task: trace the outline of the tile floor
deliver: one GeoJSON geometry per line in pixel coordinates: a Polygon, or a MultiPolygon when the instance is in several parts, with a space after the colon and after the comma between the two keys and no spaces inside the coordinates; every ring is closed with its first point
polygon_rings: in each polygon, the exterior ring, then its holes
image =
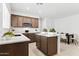
{"type": "MultiPolygon", "coordinates": [[[[55,56],[79,56],[79,44],[77,45],[73,44],[69,44],[69,45],[64,43],[60,43],[61,49],[60,50],[60,54],[56,54],[55,56]]],[[[36,43],[30,43],[29,46],[29,55],[32,56],[45,56],[41,51],[36,48],[36,43]]]]}

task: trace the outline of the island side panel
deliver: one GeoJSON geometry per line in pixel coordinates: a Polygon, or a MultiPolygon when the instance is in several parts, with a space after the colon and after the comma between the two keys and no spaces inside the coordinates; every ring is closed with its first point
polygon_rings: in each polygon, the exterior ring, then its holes
{"type": "Polygon", "coordinates": [[[26,42],[22,42],[18,43],[10,44],[0,45],[0,56],[28,56],[29,55],[28,52],[28,43],[26,42]]]}
{"type": "Polygon", "coordinates": [[[57,36],[53,36],[55,37],[48,37],[48,55],[53,55],[57,54],[57,36]]]}

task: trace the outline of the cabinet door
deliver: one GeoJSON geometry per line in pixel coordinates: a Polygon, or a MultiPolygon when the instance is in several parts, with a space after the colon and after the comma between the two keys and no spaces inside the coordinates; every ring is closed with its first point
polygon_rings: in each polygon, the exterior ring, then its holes
{"type": "Polygon", "coordinates": [[[1,45],[0,48],[0,56],[11,56],[13,51],[12,47],[14,46],[10,45],[6,44],[7,45],[1,45]]]}
{"type": "Polygon", "coordinates": [[[18,16],[18,27],[22,27],[23,19],[23,17],[22,16],[18,16]]]}
{"type": "Polygon", "coordinates": [[[32,27],[34,28],[38,28],[38,19],[34,18],[33,20],[32,18],[32,27]]]}
{"type": "Polygon", "coordinates": [[[24,16],[23,23],[31,23],[31,18],[25,17],[24,16]]]}
{"type": "Polygon", "coordinates": [[[29,55],[28,52],[28,43],[24,42],[20,42],[22,43],[17,43],[13,44],[13,51],[12,55],[15,56],[28,56],[29,55]]]}
{"type": "Polygon", "coordinates": [[[36,45],[38,49],[41,49],[41,36],[37,35],[36,36],[36,45]]]}
{"type": "Polygon", "coordinates": [[[24,33],[22,34],[29,38],[29,34],[28,33],[24,33]]]}
{"type": "Polygon", "coordinates": [[[42,36],[41,39],[41,49],[43,53],[47,54],[48,50],[47,52],[47,37],[42,36]]]}
{"type": "Polygon", "coordinates": [[[22,33],[32,41],[29,42],[36,42],[36,37],[35,33],[22,33]]]}
{"type": "Polygon", "coordinates": [[[14,15],[12,15],[11,18],[11,24],[13,27],[17,27],[18,25],[18,17],[14,15]]]}
{"type": "Polygon", "coordinates": [[[57,53],[57,37],[49,37],[48,40],[48,55],[53,55],[57,53]]]}
{"type": "Polygon", "coordinates": [[[26,42],[20,42],[22,43],[17,43],[5,45],[1,45],[0,48],[0,56],[28,56],[28,43],[26,42]]]}
{"type": "Polygon", "coordinates": [[[36,42],[36,38],[35,33],[29,33],[29,37],[31,40],[31,42],[36,42]]]}

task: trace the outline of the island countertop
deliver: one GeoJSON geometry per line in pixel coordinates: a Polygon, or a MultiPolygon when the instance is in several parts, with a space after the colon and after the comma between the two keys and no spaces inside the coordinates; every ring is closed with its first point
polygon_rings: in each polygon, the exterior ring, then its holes
{"type": "Polygon", "coordinates": [[[59,36],[55,33],[49,32],[41,32],[35,35],[37,35],[49,37],[59,36]]]}
{"type": "Polygon", "coordinates": [[[7,40],[8,39],[4,39],[4,37],[1,37],[0,40],[0,45],[9,44],[16,43],[23,42],[27,41],[26,42],[31,40],[25,36],[24,35],[20,33],[16,33],[16,34],[20,34],[20,36],[14,36],[7,40]]]}

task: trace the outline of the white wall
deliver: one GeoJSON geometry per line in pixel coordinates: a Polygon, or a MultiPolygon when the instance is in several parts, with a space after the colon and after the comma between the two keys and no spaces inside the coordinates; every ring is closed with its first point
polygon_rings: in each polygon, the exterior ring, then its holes
{"type": "Polygon", "coordinates": [[[75,15],[67,17],[60,19],[56,19],[54,23],[55,27],[58,33],[59,32],[63,32],[74,33],[78,33],[79,35],[79,14],[77,15],[75,15]]]}
{"type": "Polygon", "coordinates": [[[0,4],[0,37],[2,33],[2,21],[3,17],[2,19],[3,11],[3,7],[1,3],[0,4]]]}
{"type": "Polygon", "coordinates": [[[45,28],[47,28],[46,25],[46,19],[43,19],[41,20],[42,24],[41,22],[42,30],[45,28]]]}
{"type": "Polygon", "coordinates": [[[3,28],[10,28],[11,24],[11,18],[9,17],[11,17],[10,13],[10,9],[8,4],[3,4],[3,28]]]}
{"type": "Polygon", "coordinates": [[[11,4],[10,3],[6,3],[6,6],[10,14],[11,14],[11,4]]]}
{"type": "Polygon", "coordinates": [[[42,21],[42,30],[45,28],[49,30],[49,29],[54,27],[54,20],[49,18],[43,18],[42,21]]]}

